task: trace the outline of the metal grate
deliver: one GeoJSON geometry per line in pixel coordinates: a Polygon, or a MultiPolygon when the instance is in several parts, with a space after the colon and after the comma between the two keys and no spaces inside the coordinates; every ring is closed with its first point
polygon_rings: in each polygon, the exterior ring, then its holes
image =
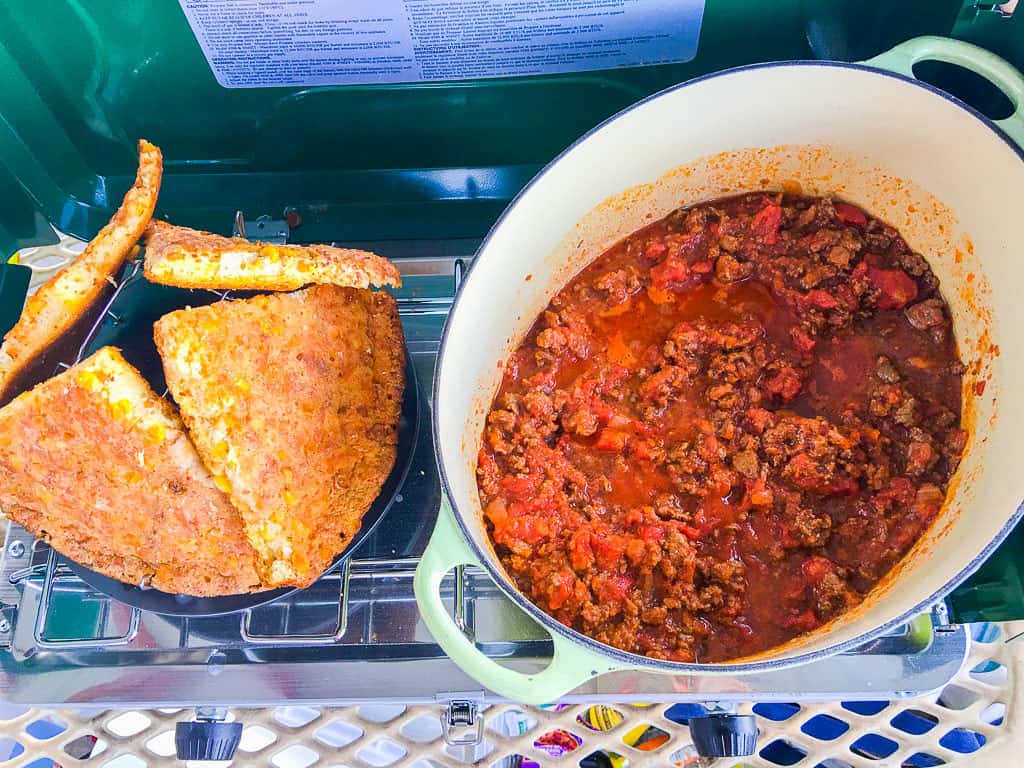
{"type": "MultiPolygon", "coordinates": [[[[245,723],[242,743],[233,765],[303,768],[310,766],[365,766],[369,768],[456,768],[469,764],[497,768],[511,768],[531,761],[542,765],[597,766],[593,752],[609,754],[614,768],[639,768],[683,763],[692,755],[686,719],[700,711],[698,704],[604,705],[597,711],[587,705],[535,708],[501,704],[486,708],[485,740],[480,746],[461,749],[444,745],[437,707],[374,704],[339,708],[299,706],[252,710],[236,709],[228,717],[245,723]]],[[[757,714],[761,731],[757,756],[739,764],[771,768],[790,765],[828,768],[943,765],[1002,766],[1019,764],[1021,738],[1016,681],[1022,669],[1022,645],[1006,641],[1024,629],[1024,622],[1011,625],[974,624],[972,649],[958,676],[938,694],[902,701],[747,704],[739,709],[757,714]]],[[[45,711],[8,705],[0,707],[0,765],[40,768],[50,765],[125,768],[174,765],[173,723],[191,716],[188,710],[45,711]]]]}

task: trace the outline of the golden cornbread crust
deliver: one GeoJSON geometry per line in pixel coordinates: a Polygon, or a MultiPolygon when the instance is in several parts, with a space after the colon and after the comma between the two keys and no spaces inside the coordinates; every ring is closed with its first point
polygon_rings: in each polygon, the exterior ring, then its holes
{"type": "Polygon", "coordinates": [[[169,313],[155,323],[155,338],[170,389],[202,459],[241,513],[249,541],[260,555],[260,575],[265,587],[310,585],[348,545],[394,464],[397,448],[397,429],[404,386],[404,343],[395,299],[387,293],[319,284],[295,293],[264,295],[169,313]]]}
{"type": "Polygon", "coordinates": [[[0,349],[0,405],[15,395],[20,374],[92,307],[119,269],[143,233],[156,205],[162,174],[162,156],[158,147],[141,139],[138,143],[139,163],[136,179],[113,218],[69,265],[41,287],[28,299],[18,322],[7,334],[0,349]]]}
{"type": "Polygon", "coordinates": [[[323,245],[277,245],[250,241],[243,238],[230,238],[154,220],[146,231],[144,274],[149,281],[178,287],[223,290],[235,289],[289,291],[317,283],[359,288],[401,285],[400,273],[390,261],[371,252],[323,245]]]}
{"type": "Polygon", "coordinates": [[[213,482],[169,403],[155,394],[139,373],[112,347],[104,347],[88,359],[16,398],[0,411],[0,505],[8,516],[71,560],[107,576],[131,584],[146,584],[170,593],[211,596],[250,592],[259,588],[254,552],[246,540],[239,514],[213,482]]]}

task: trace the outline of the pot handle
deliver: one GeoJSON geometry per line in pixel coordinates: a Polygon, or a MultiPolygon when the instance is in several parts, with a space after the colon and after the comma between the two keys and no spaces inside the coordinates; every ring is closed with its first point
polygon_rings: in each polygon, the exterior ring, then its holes
{"type": "Polygon", "coordinates": [[[1014,110],[1012,115],[1004,119],[993,121],[1019,146],[1024,147],[1024,75],[1004,59],[991,52],[970,43],[940,36],[923,36],[906,41],[881,54],[862,63],[914,78],[913,66],[918,62],[932,60],[958,65],[983,77],[998,87],[1012,103],[1014,110]]]}
{"type": "Polygon", "coordinates": [[[521,673],[500,665],[480,651],[456,624],[441,599],[440,588],[445,575],[457,565],[483,566],[470,548],[455,521],[447,499],[442,496],[441,507],[433,533],[415,573],[414,588],[418,607],[425,624],[445,653],[465,672],[490,690],[517,703],[539,705],[553,702],[593,676],[622,668],[604,657],[556,633],[550,634],[555,652],[549,664],[543,671],[532,674],[521,673]]]}

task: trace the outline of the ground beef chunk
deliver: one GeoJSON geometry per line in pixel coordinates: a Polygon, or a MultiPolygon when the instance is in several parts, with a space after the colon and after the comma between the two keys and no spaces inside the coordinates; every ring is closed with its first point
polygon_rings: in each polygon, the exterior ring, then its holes
{"type": "Polygon", "coordinates": [[[566,350],[579,359],[586,359],[589,354],[591,332],[586,322],[574,314],[566,312],[558,313],[548,311],[543,314],[547,327],[537,334],[536,343],[538,349],[538,362],[547,362],[551,356],[566,350]]]}
{"type": "Polygon", "coordinates": [[[746,279],[752,275],[754,270],[754,265],[749,262],[742,262],[727,252],[720,255],[716,263],[716,268],[715,273],[717,278],[724,283],[730,283],[746,279]]]}
{"type": "Polygon", "coordinates": [[[794,488],[823,494],[848,493],[857,488],[856,479],[862,475],[864,459],[859,449],[859,435],[850,434],[820,417],[811,419],[793,415],[788,415],[781,418],[762,435],[761,445],[770,465],[779,469],[781,478],[794,488]]]}
{"type": "Polygon", "coordinates": [[[849,248],[841,244],[832,246],[828,251],[826,255],[827,261],[839,269],[847,269],[854,258],[854,252],[849,248]]]}
{"type": "Polygon", "coordinates": [[[826,546],[831,533],[832,519],[828,514],[816,514],[809,509],[800,508],[793,519],[791,531],[793,536],[800,546],[814,548],[826,546]]]}
{"type": "Polygon", "coordinates": [[[657,405],[664,407],[673,396],[685,385],[691,380],[692,374],[686,367],[673,365],[666,365],[643,379],[638,389],[638,393],[641,398],[657,405]]]}
{"type": "Polygon", "coordinates": [[[875,374],[883,383],[892,384],[899,382],[901,377],[898,371],[890,358],[884,355],[880,355],[876,360],[875,374]]]}
{"type": "Polygon", "coordinates": [[[686,522],[692,519],[693,515],[692,511],[688,508],[684,507],[679,496],[675,494],[669,494],[660,494],[655,500],[653,508],[658,517],[664,520],[670,520],[686,522]]]}
{"type": "Polygon", "coordinates": [[[560,290],[503,369],[501,389],[485,422],[476,471],[485,521],[496,551],[520,592],[557,620],[603,643],[660,660],[715,662],[757,653],[817,627],[854,606],[903,555],[937,515],[968,436],[959,428],[963,366],[956,355],[949,314],[927,263],[889,226],[847,201],[760,192],[676,211],[613,246],[560,290]]]}
{"type": "Polygon", "coordinates": [[[635,267],[629,267],[609,272],[595,281],[594,287],[606,295],[611,306],[615,306],[624,302],[633,294],[641,289],[639,274],[635,267]]]}
{"type": "Polygon", "coordinates": [[[943,302],[935,298],[931,298],[908,307],[905,312],[908,320],[913,327],[921,331],[942,325],[946,322],[943,302]]]}
{"type": "Polygon", "coordinates": [[[925,441],[915,441],[908,444],[907,451],[906,474],[912,476],[919,476],[923,474],[933,467],[939,455],[929,442],[925,441]]]}
{"type": "Polygon", "coordinates": [[[735,453],[731,459],[732,467],[743,476],[752,479],[758,477],[760,472],[760,466],[757,454],[755,451],[748,449],[735,453]]]}
{"type": "Polygon", "coordinates": [[[826,621],[847,608],[847,606],[856,604],[860,600],[851,589],[845,580],[835,572],[829,572],[823,576],[815,589],[816,596],[815,613],[820,620],[826,621]]]}

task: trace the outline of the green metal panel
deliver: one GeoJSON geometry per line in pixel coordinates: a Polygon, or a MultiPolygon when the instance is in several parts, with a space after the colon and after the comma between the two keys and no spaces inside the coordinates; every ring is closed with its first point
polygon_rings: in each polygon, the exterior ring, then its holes
{"type": "Polygon", "coordinates": [[[685,64],[546,77],[419,85],[245,89],[224,89],[217,84],[177,3],[165,0],[111,3],[106,0],[17,0],[0,6],[0,158],[36,200],[44,216],[65,232],[88,238],[101,226],[133,177],[135,140],[142,135],[162,146],[166,156],[166,173],[159,212],[177,221],[226,233],[235,209],[281,217],[285,207],[297,208],[304,222],[295,239],[479,236],[532,173],[591,126],[641,97],[699,74],[749,62],[810,57],[864,58],[912,35],[948,32],[959,9],[959,0],[928,0],[902,4],[784,0],[707,0],[697,58],[685,64]]]}
{"type": "Polygon", "coordinates": [[[956,622],[997,621],[1009,621],[1024,618],[1024,525],[1019,525],[1008,538],[971,579],[951,594],[947,600],[951,619],[956,622]]]}
{"type": "Polygon", "coordinates": [[[27,267],[19,265],[4,263],[0,263],[0,335],[5,335],[18,321],[31,278],[31,270],[27,267]]]}

